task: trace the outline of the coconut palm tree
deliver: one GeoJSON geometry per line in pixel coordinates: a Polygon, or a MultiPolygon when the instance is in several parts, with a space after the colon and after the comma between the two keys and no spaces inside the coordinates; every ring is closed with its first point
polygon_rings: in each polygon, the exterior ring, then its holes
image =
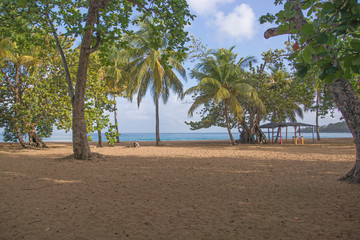
{"type": "Polygon", "coordinates": [[[298,100],[295,94],[289,94],[294,88],[293,84],[293,80],[290,74],[284,69],[270,68],[271,72],[269,75],[270,84],[270,88],[278,97],[282,97],[286,102],[282,104],[274,102],[272,103],[275,107],[272,110],[270,122],[285,122],[287,119],[291,122],[296,122],[297,117],[303,119],[304,115],[303,110],[300,105],[301,104],[298,100]]]}
{"type": "Polygon", "coordinates": [[[116,141],[118,143],[120,142],[119,135],[117,116],[117,97],[121,96],[125,98],[127,85],[131,79],[129,73],[126,69],[126,67],[129,63],[130,59],[131,49],[121,49],[117,51],[115,49],[111,49],[115,52],[115,54],[112,59],[112,65],[103,68],[104,73],[104,77],[107,86],[109,90],[110,95],[112,95],[114,100],[114,117],[115,129],[117,134],[116,141]]]}
{"type": "Polygon", "coordinates": [[[209,102],[212,102],[217,105],[221,103],[223,107],[222,111],[225,117],[226,125],[232,145],[236,145],[231,132],[229,117],[234,116],[239,122],[243,117],[243,109],[238,98],[243,98],[248,99],[257,104],[262,104],[260,99],[257,96],[256,90],[244,80],[244,70],[241,68],[255,58],[252,57],[242,58],[238,61],[236,60],[237,54],[232,53],[233,47],[229,49],[220,49],[217,51],[213,51],[208,57],[202,58],[200,63],[195,66],[190,75],[193,78],[197,79],[199,82],[196,86],[192,87],[185,92],[185,94],[195,94],[196,97],[188,112],[189,116],[192,116],[196,108],[209,102]]]}
{"type": "Polygon", "coordinates": [[[138,108],[149,88],[153,98],[156,110],[155,112],[156,120],[156,145],[160,145],[159,116],[159,99],[162,98],[164,105],[169,99],[170,89],[180,97],[183,97],[183,86],[181,81],[174,71],[175,70],[180,76],[186,80],[186,73],[177,56],[174,52],[168,49],[168,38],[166,33],[160,34],[156,31],[156,26],[150,19],[146,19],[140,23],[140,29],[135,35],[128,39],[132,44],[135,49],[132,51],[133,59],[127,67],[133,80],[128,84],[127,89],[128,96],[131,100],[136,93],[138,108]]]}

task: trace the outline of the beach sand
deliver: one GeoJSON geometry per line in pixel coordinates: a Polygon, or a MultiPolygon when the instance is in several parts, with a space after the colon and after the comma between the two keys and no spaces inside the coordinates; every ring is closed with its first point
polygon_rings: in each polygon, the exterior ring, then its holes
{"type": "Polygon", "coordinates": [[[237,239],[302,239],[360,239],[360,186],[336,181],[350,170],[355,161],[355,147],[351,139],[325,139],[315,144],[296,145],[243,145],[231,146],[228,141],[163,142],[164,146],[155,147],[153,142],[140,142],[141,148],[126,148],[133,144],[128,141],[112,147],[97,148],[92,144],[91,150],[106,157],[97,157],[90,161],[75,160],[66,158],[72,153],[72,143],[49,143],[49,149],[22,150],[18,145],[0,143],[0,239],[77,239],[167,239],[171,240],[200,239],[208,240],[237,239]]]}

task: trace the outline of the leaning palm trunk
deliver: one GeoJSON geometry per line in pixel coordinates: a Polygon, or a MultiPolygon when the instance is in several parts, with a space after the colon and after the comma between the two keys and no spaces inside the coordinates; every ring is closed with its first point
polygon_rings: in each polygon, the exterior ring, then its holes
{"type": "Polygon", "coordinates": [[[230,139],[230,140],[232,144],[232,145],[236,145],[236,144],[232,135],[230,126],[228,112],[227,108],[227,104],[225,102],[224,107],[225,105],[224,109],[226,121],[226,125],[230,139]]]}
{"type": "Polygon", "coordinates": [[[116,97],[114,94],[114,115],[115,127],[117,135],[116,138],[116,143],[120,143],[119,132],[118,128],[117,113],[117,108],[116,97]]]}
{"type": "Polygon", "coordinates": [[[156,146],[159,146],[160,145],[160,141],[159,126],[159,97],[157,93],[155,97],[156,114],[156,146]]]}

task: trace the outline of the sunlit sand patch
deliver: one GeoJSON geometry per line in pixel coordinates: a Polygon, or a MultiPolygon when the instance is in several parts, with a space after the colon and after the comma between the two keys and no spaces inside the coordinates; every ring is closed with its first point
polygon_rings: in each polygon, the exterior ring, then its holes
{"type": "Polygon", "coordinates": [[[63,184],[68,183],[81,183],[81,181],[79,180],[66,180],[58,179],[46,178],[42,178],[39,180],[51,181],[51,182],[63,184]]]}
{"type": "Polygon", "coordinates": [[[16,176],[25,176],[25,174],[17,172],[0,172],[5,175],[16,176]]]}
{"type": "Polygon", "coordinates": [[[340,174],[336,172],[332,172],[328,171],[329,172],[321,172],[318,174],[332,175],[336,175],[340,174]]]}
{"type": "Polygon", "coordinates": [[[219,170],[222,171],[232,173],[241,173],[239,174],[248,173],[258,173],[263,171],[255,170],[219,170]]]}

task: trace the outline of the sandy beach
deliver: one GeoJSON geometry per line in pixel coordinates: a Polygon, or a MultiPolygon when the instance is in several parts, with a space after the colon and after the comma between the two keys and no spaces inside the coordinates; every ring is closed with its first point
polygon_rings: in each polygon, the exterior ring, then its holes
{"type": "Polygon", "coordinates": [[[353,166],[355,159],[355,147],[351,139],[325,139],[315,144],[308,142],[304,145],[280,144],[264,145],[242,145],[232,146],[226,141],[162,142],[165,146],[155,147],[153,142],[141,142],[141,148],[133,148],[131,142],[124,142],[113,147],[96,148],[94,143],[91,150],[104,156],[95,158],[89,161],[73,160],[66,157],[72,154],[72,143],[49,143],[49,148],[25,150],[14,144],[0,143],[0,240],[23,239],[140,239],[168,239],[172,240],[197,239],[212,240],[229,239],[277,239],[360,239],[360,186],[337,181],[342,176],[353,166]]]}

